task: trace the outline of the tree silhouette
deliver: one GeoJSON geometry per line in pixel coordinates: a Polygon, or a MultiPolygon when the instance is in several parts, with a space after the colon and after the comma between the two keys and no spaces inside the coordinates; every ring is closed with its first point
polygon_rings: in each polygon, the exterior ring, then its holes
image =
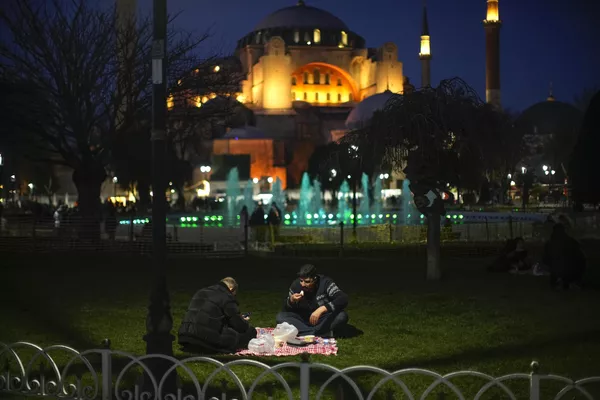
{"type": "MultiPolygon", "coordinates": [[[[21,95],[14,98],[12,108],[32,139],[29,145],[41,147],[46,162],[65,165],[73,169],[73,181],[78,191],[78,201],[83,222],[81,237],[91,239],[99,238],[100,204],[100,192],[113,151],[118,143],[132,134],[138,141],[137,132],[147,129],[143,122],[149,120],[152,87],[151,78],[152,25],[149,19],[123,21],[117,18],[114,8],[106,9],[91,6],[84,0],[38,2],[34,0],[7,0],[0,11],[0,20],[8,27],[9,37],[0,44],[0,55],[5,61],[0,67],[2,77],[22,90],[21,95]]],[[[197,62],[191,53],[207,36],[196,37],[180,34],[171,28],[168,40],[168,69],[171,76],[181,76],[197,62]]]]}
{"type": "Polygon", "coordinates": [[[367,128],[350,133],[344,140],[359,147],[363,156],[389,165],[396,169],[403,169],[411,184],[410,188],[414,195],[415,203],[421,212],[428,217],[428,262],[427,275],[429,279],[439,279],[441,275],[439,255],[441,215],[445,213],[441,196],[449,184],[459,186],[465,183],[475,188],[489,172],[497,168],[501,164],[488,161],[499,141],[500,134],[505,128],[504,116],[482,102],[473,89],[458,77],[442,81],[437,88],[426,88],[390,99],[383,110],[376,112],[367,128]]]}
{"type": "Polygon", "coordinates": [[[600,201],[600,176],[599,169],[596,164],[597,150],[600,146],[600,91],[595,94],[590,102],[584,118],[578,141],[574,149],[569,166],[569,176],[572,193],[576,208],[581,210],[584,203],[598,204],[600,201]]]}

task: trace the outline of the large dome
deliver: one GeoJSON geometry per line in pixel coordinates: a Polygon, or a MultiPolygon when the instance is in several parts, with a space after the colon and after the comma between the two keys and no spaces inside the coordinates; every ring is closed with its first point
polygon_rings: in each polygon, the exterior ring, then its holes
{"type": "Polygon", "coordinates": [[[280,9],[267,16],[255,27],[254,31],[259,31],[267,29],[282,28],[309,28],[328,29],[346,31],[350,30],[344,22],[327,11],[314,7],[305,5],[303,1],[299,1],[297,5],[280,9]]]}
{"type": "Polygon", "coordinates": [[[351,111],[346,120],[345,127],[352,130],[356,129],[360,129],[368,125],[375,112],[383,109],[391,98],[396,96],[400,96],[399,94],[395,94],[388,90],[368,97],[363,100],[351,111]]]}
{"type": "Polygon", "coordinates": [[[578,128],[582,118],[582,114],[579,109],[570,104],[554,100],[551,95],[548,100],[534,104],[523,112],[519,118],[519,120],[531,126],[534,134],[543,135],[550,135],[578,128]]]}

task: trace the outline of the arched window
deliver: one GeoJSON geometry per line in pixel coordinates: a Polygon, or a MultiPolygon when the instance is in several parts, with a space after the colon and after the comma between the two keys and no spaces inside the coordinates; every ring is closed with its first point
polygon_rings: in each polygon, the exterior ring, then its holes
{"type": "Polygon", "coordinates": [[[351,102],[353,101],[353,97],[352,93],[349,93],[348,96],[348,101],[351,102]]]}
{"type": "Polygon", "coordinates": [[[327,93],[326,96],[327,101],[330,101],[331,99],[330,93],[327,93]]]}
{"type": "Polygon", "coordinates": [[[314,84],[320,84],[320,71],[317,69],[315,69],[314,72],[314,84]]]}
{"type": "Polygon", "coordinates": [[[297,80],[295,76],[294,75],[291,79],[291,83],[293,86],[297,85],[297,80]]]}
{"type": "Polygon", "coordinates": [[[341,102],[342,100],[342,96],[339,92],[338,94],[338,102],[341,102]]]}
{"type": "Polygon", "coordinates": [[[299,43],[300,39],[300,34],[299,30],[295,30],[294,33],[294,41],[295,43],[299,43]]]}
{"type": "Polygon", "coordinates": [[[318,102],[319,100],[319,93],[317,93],[319,92],[315,93],[315,101],[318,102]]]}
{"type": "Polygon", "coordinates": [[[292,101],[298,100],[296,98],[296,94],[295,92],[291,92],[292,101]]]}
{"type": "Polygon", "coordinates": [[[345,46],[349,45],[348,44],[348,36],[346,32],[345,31],[341,31],[341,44],[345,46]]]}
{"type": "Polygon", "coordinates": [[[304,92],[303,94],[303,98],[306,102],[308,95],[307,97],[307,92],[304,92]]]}
{"type": "Polygon", "coordinates": [[[313,40],[315,44],[316,44],[320,43],[321,39],[321,31],[319,29],[315,29],[313,33],[313,40]]]}
{"type": "Polygon", "coordinates": [[[337,81],[337,86],[342,86],[342,82],[341,78],[338,78],[337,81]]]}
{"type": "Polygon", "coordinates": [[[303,75],[303,82],[304,84],[308,84],[308,78],[309,80],[308,72],[304,72],[303,75]]]}
{"type": "Polygon", "coordinates": [[[327,73],[325,75],[325,84],[328,85],[330,84],[330,75],[331,74],[327,73]]]}

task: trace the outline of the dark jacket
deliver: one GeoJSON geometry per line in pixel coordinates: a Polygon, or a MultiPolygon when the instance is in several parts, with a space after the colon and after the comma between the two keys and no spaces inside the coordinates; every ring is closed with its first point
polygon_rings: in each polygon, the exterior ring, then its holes
{"type": "Polygon", "coordinates": [[[543,262],[548,266],[551,273],[557,277],[568,278],[572,277],[578,279],[582,277],[586,267],[586,260],[579,242],[565,233],[553,233],[550,239],[545,245],[544,249],[543,262]]]}
{"type": "Polygon", "coordinates": [[[296,303],[291,303],[290,298],[292,294],[301,292],[303,289],[298,278],[291,284],[284,308],[287,311],[297,312],[302,318],[308,320],[311,315],[318,307],[325,306],[329,312],[337,312],[346,308],[348,304],[348,297],[337,285],[331,278],[323,275],[318,275],[315,289],[310,291],[304,290],[304,295],[302,299],[296,303]]]}
{"type": "Polygon", "coordinates": [[[179,343],[183,345],[191,345],[205,347],[210,349],[226,351],[235,351],[238,343],[239,336],[250,329],[248,322],[244,320],[240,313],[237,301],[223,282],[197,291],[191,300],[178,332],[179,343]]]}

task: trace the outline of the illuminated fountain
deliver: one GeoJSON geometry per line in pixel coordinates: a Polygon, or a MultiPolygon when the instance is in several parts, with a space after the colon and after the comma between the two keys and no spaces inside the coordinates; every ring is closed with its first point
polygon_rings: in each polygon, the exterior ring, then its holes
{"type": "Polygon", "coordinates": [[[251,215],[254,210],[255,206],[253,198],[254,190],[253,182],[252,180],[248,180],[245,188],[243,194],[244,199],[243,200],[243,206],[246,206],[248,213],[248,215],[251,215]]]}
{"type": "Polygon", "coordinates": [[[271,202],[274,202],[282,210],[285,204],[285,194],[282,188],[282,183],[280,179],[278,178],[277,177],[272,187],[272,195],[271,202]]]}
{"type": "Polygon", "coordinates": [[[231,226],[235,225],[237,221],[238,209],[238,199],[240,195],[239,173],[237,167],[233,167],[229,172],[227,176],[226,187],[226,208],[227,212],[225,221],[227,226],[231,226]]]}
{"type": "Polygon", "coordinates": [[[406,225],[410,225],[412,220],[417,216],[418,212],[414,205],[411,192],[409,186],[411,182],[407,179],[403,180],[402,193],[402,212],[403,218],[402,222],[406,225]]]}
{"type": "Polygon", "coordinates": [[[311,204],[312,206],[310,211],[318,217],[325,215],[325,211],[323,205],[321,184],[316,178],[313,182],[313,186],[311,204]]]}
{"type": "Polygon", "coordinates": [[[363,172],[361,179],[362,192],[362,196],[358,211],[362,218],[358,221],[359,223],[368,224],[371,222],[370,215],[370,209],[369,186],[369,179],[367,175],[363,172]]]}
{"type": "Polygon", "coordinates": [[[382,183],[383,177],[379,177],[376,181],[374,186],[373,201],[372,211],[375,216],[377,222],[382,222],[382,217],[379,216],[382,215],[383,202],[382,197],[382,183]]]}
{"type": "Polygon", "coordinates": [[[348,206],[347,197],[350,190],[348,181],[344,180],[341,185],[338,194],[338,206],[337,217],[338,221],[342,222],[343,221],[346,225],[350,220],[350,211],[348,206]]]}
{"type": "Polygon", "coordinates": [[[298,224],[305,225],[307,221],[310,217],[307,218],[307,214],[312,216],[311,209],[311,205],[312,191],[313,191],[308,173],[304,172],[301,183],[298,206],[297,211],[298,224]]]}

